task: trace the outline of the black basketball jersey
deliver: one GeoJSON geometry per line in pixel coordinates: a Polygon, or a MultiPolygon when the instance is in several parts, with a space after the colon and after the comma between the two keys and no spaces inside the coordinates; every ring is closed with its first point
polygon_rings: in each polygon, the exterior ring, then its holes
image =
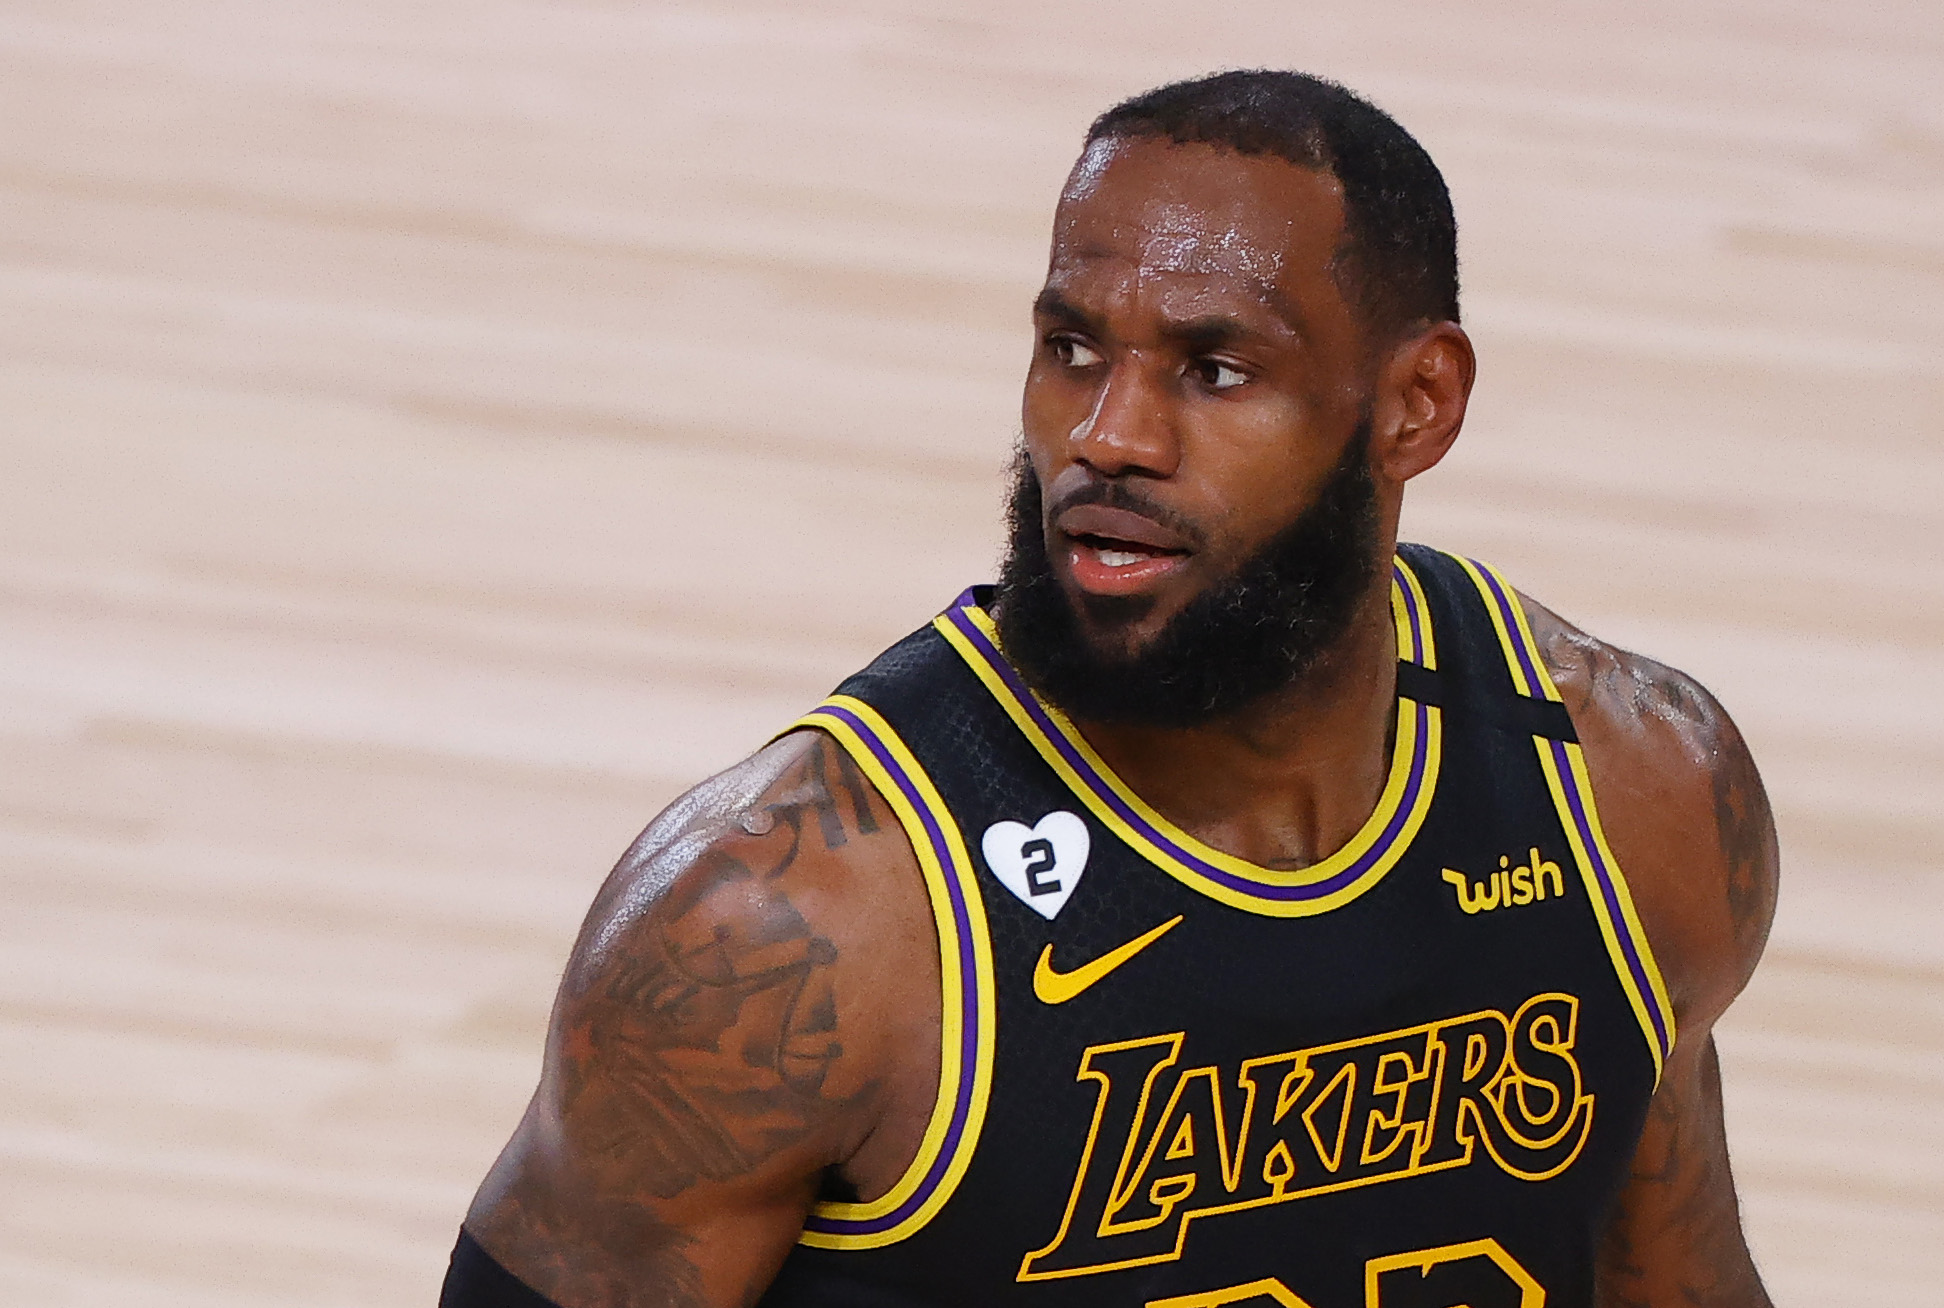
{"type": "Polygon", "coordinates": [[[1595,1248],[1674,1037],[1671,1009],[1620,871],[1602,835],[1581,750],[1512,589],[1488,566],[1408,545],[1395,563],[1392,600],[1400,656],[1394,752],[1378,807],[1344,849],[1301,871],[1268,869],[1220,852],[1182,831],[1131,792],[1055,707],[1036,698],[1005,659],[978,589],[856,675],[801,723],[827,731],[853,755],[898,812],[922,866],[939,930],[944,1022],[939,1094],[918,1156],[892,1191],[870,1203],[819,1203],[763,1304],[771,1308],[1021,1304],[1204,1308],[1233,1304],[1350,1308],[1531,1308],[1591,1304],[1595,1248]]]}

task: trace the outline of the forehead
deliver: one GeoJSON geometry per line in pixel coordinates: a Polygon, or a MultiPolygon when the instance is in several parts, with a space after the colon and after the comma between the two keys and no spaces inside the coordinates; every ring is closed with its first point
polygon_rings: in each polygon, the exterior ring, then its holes
{"type": "Polygon", "coordinates": [[[1336,296],[1328,275],[1343,232],[1342,186],[1331,174],[1267,155],[1246,155],[1216,146],[1141,139],[1107,139],[1090,146],[1073,169],[1055,215],[1050,280],[1056,284],[1105,276],[1175,274],[1201,282],[1228,282],[1258,298],[1306,301],[1321,293],[1336,296]]]}

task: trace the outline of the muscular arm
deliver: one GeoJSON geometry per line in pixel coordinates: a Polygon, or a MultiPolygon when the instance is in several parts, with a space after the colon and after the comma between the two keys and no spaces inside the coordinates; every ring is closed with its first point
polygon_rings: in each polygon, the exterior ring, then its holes
{"type": "Polygon", "coordinates": [[[1769,1303],[1743,1237],[1727,1149],[1713,1024],[1745,985],[1765,945],[1775,903],[1778,859],[1774,827],[1762,782],[1740,733],[1717,702],[1695,682],[1672,669],[1596,641],[1533,604],[1534,628],[1584,744],[1608,835],[1628,879],[1675,1006],[1678,1035],[1601,1250],[1598,1300],[1604,1308],[1765,1308],[1769,1303]]]}
{"type": "Polygon", "coordinates": [[[893,814],[828,738],[808,733],[788,738],[681,799],[642,835],[608,880],[589,915],[556,999],[539,1091],[466,1217],[467,1232],[508,1271],[564,1308],[747,1304],[759,1296],[793,1243],[826,1169],[841,1168],[866,1194],[886,1188],[916,1147],[911,1102],[936,1043],[936,953],[916,865],[893,814]]]}

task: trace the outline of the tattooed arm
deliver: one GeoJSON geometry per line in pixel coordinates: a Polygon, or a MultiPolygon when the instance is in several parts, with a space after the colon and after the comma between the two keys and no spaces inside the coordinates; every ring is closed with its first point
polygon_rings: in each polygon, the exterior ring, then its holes
{"type": "Polygon", "coordinates": [[[826,1174],[868,1198],[889,1188],[915,1151],[937,1082],[937,944],[915,860],[894,815],[839,746],[815,732],[787,737],[681,799],[648,828],[610,876],[585,922],[555,1004],[540,1086],[524,1119],[474,1200],[465,1228],[505,1269],[564,1308],[753,1303],[787,1254],[826,1174]]]}
{"type": "Polygon", "coordinates": [[[1744,1241],[1724,1130],[1719,1064],[1711,1027],[1747,982],[1764,948],[1775,904],[1778,858],[1773,822],[1761,780],[1739,731],[1711,695],[1682,673],[1596,641],[1527,600],[1535,631],[1583,742],[1608,832],[1657,955],[1675,1008],[1678,1035],[1600,1253],[1599,1302],[1605,1308],[1766,1308],[1770,1303],[1744,1241]]]}

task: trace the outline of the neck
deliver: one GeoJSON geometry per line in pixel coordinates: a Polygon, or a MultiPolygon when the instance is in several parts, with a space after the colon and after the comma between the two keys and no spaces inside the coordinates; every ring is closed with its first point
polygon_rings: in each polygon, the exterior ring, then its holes
{"type": "Polygon", "coordinates": [[[1359,606],[1343,636],[1299,682],[1226,718],[1188,728],[1161,728],[1090,722],[1076,724],[1101,756],[1143,799],[1196,838],[1235,856],[1270,867],[1297,868],[1318,862],[1346,844],[1372,813],[1387,777],[1394,718],[1397,649],[1389,602],[1388,567],[1359,606]]]}

